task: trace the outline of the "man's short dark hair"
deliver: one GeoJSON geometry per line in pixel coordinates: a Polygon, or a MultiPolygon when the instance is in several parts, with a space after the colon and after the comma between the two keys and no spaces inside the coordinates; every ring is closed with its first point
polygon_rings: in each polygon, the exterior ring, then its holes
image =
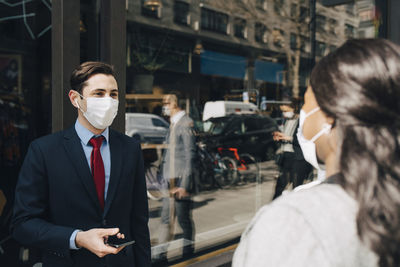
{"type": "Polygon", "coordinates": [[[83,63],[72,72],[70,79],[70,83],[71,89],[76,91],[82,94],[82,90],[85,85],[86,85],[86,81],[92,76],[96,74],[100,74],[111,75],[115,77],[114,69],[113,66],[103,62],[92,61],[88,61],[83,63]]]}

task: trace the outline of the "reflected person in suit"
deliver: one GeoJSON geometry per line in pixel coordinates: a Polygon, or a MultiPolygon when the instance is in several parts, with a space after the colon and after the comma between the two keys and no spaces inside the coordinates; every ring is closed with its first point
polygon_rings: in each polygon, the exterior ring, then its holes
{"type": "Polygon", "coordinates": [[[173,94],[163,96],[163,113],[170,118],[171,125],[166,140],[168,147],[164,152],[162,164],[162,172],[163,176],[168,182],[169,186],[170,198],[167,197],[163,199],[163,207],[161,213],[161,222],[159,236],[159,243],[164,245],[160,255],[160,259],[166,259],[167,241],[170,240],[173,234],[173,222],[175,215],[183,231],[184,244],[183,251],[183,256],[189,256],[193,254],[194,248],[193,244],[195,231],[191,213],[192,207],[191,195],[194,191],[193,174],[193,164],[195,153],[195,139],[193,131],[193,120],[179,107],[177,96],[173,94]]]}
{"type": "Polygon", "coordinates": [[[20,172],[16,189],[14,211],[11,226],[12,236],[22,244],[39,248],[42,253],[43,266],[65,267],[70,266],[99,266],[140,267],[151,266],[149,229],[148,231],[148,207],[142,155],[140,144],[132,138],[109,128],[118,111],[118,86],[112,66],[101,62],[86,62],[77,67],[72,73],[70,81],[71,89],[68,94],[71,104],[77,109],[78,117],[73,127],[35,140],[31,143],[20,172]],[[137,242],[127,247],[115,248],[104,243],[112,235],[137,242]]]}

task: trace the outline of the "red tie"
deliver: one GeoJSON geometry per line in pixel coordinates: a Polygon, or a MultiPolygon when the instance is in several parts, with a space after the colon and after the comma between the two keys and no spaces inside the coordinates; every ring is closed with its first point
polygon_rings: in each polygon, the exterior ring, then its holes
{"type": "Polygon", "coordinates": [[[92,150],[90,163],[96,189],[101,208],[104,209],[104,202],[105,180],[105,173],[104,166],[100,151],[100,148],[104,139],[103,135],[98,137],[92,137],[89,142],[93,147],[93,150],[92,150]]]}

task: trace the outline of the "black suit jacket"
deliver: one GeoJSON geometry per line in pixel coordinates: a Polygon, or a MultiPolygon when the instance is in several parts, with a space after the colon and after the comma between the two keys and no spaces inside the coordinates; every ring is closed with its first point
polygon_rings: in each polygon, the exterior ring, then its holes
{"type": "Polygon", "coordinates": [[[74,128],[40,138],[31,143],[21,169],[17,186],[11,230],[14,238],[24,245],[37,247],[42,250],[44,266],[131,266],[143,267],[151,265],[150,242],[148,227],[148,207],[141,149],[139,143],[133,139],[110,129],[109,138],[111,161],[111,167],[110,180],[104,210],[100,208],[93,179],[78,136],[74,128]],[[75,229],[86,230],[94,228],[110,228],[118,226],[127,239],[135,239],[136,243],[123,249],[119,254],[100,258],[86,249],[70,250],[69,245],[70,236],[75,229]]]}

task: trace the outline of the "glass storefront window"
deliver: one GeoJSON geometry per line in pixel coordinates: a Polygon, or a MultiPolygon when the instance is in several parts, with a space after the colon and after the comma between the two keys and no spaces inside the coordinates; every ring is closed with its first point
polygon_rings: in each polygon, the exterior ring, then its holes
{"type": "Polygon", "coordinates": [[[246,24],[247,24],[246,20],[238,18],[235,18],[234,21],[234,34],[236,37],[243,38],[243,39],[247,38],[247,33],[246,24]]]}
{"type": "Polygon", "coordinates": [[[326,31],[326,17],[321,15],[317,15],[316,20],[317,20],[316,25],[317,23],[317,31],[323,33],[326,31]]]}
{"type": "Polygon", "coordinates": [[[185,25],[189,25],[190,23],[190,18],[189,9],[190,7],[188,3],[179,1],[175,1],[174,6],[174,22],[180,24],[185,25]]]}
{"type": "MultiPolygon", "coordinates": [[[[280,170],[274,159],[283,145],[272,141],[272,132],[283,129],[285,120],[279,107],[292,95],[293,75],[288,65],[294,63],[286,58],[289,48],[293,54],[297,48],[295,44],[298,37],[300,41],[300,64],[297,68],[299,79],[299,98],[303,94],[307,84],[311,52],[309,20],[311,15],[307,1],[289,0],[254,1],[247,9],[242,9],[232,1],[223,6],[213,1],[204,1],[198,7],[187,2],[170,0],[170,5],[163,4],[163,14],[174,14],[172,18],[163,15],[159,18],[162,22],[145,20],[128,15],[127,120],[126,133],[141,140],[146,166],[146,173],[150,205],[150,226],[153,258],[155,265],[165,256],[171,261],[187,258],[188,247],[200,252],[238,238],[246,225],[259,208],[272,200],[280,170]],[[177,96],[177,105],[193,122],[191,126],[195,148],[192,157],[184,158],[193,162],[190,178],[195,187],[188,198],[189,204],[183,204],[168,191],[182,182],[183,176],[168,177],[167,164],[175,154],[174,163],[179,165],[182,148],[179,137],[174,139],[177,123],[168,110],[165,97],[171,94],[177,96]],[[142,71],[148,62],[158,66],[150,71],[142,71]],[[147,83],[140,83],[142,73],[148,74],[147,83]],[[214,110],[205,110],[206,103],[213,103],[214,110]],[[152,124],[141,121],[147,116],[151,116],[152,124]],[[239,41],[249,48],[245,51],[238,45],[239,41]],[[295,10],[300,6],[300,17],[296,18],[295,10]],[[244,105],[254,105],[255,109],[250,111],[244,105]],[[175,24],[169,28],[170,19],[175,24]],[[266,25],[271,25],[270,33],[266,25]]],[[[350,37],[366,29],[358,29],[356,4],[354,13],[348,12],[351,8],[347,6],[328,8],[317,2],[316,52],[317,59],[334,49],[350,37]],[[348,21],[344,25],[339,21],[348,21]]],[[[305,181],[313,180],[312,171],[305,181]]],[[[367,12],[364,4],[361,15],[367,12]]],[[[373,8],[373,0],[368,7],[373,8]]]]}
{"type": "Polygon", "coordinates": [[[206,8],[202,8],[201,13],[201,28],[205,30],[214,31],[219,33],[226,34],[228,30],[227,28],[228,26],[228,15],[221,12],[219,12],[206,8]]]}
{"type": "Polygon", "coordinates": [[[256,23],[255,26],[255,41],[261,43],[268,43],[268,32],[267,28],[264,24],[260,23],[256,23]]]}
{"type": "Polygon", "coordinates": [[[325,55],[326,49],[326,44],[322,42],[317,42],[316,55],[321,57],[325,55]]]}

